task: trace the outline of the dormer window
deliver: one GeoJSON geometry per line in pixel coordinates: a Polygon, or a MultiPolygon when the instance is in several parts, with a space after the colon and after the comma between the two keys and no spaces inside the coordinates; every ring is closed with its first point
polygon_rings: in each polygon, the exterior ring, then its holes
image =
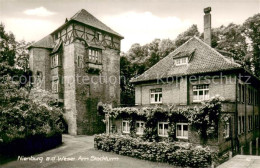
{"type": "Polygon", "coordinates": [[[188,64],[188,57],[183,57],[185,58],[181,58],[175,59],[175,63],[177,66],[181,65],[185,65],[188,64]]]}

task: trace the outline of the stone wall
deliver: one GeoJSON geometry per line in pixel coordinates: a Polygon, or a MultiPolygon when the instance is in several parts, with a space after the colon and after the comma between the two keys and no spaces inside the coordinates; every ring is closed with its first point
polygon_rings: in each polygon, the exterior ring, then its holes
{"type": "Polygon", "coordinates": [[[77,116],[76,103],[76,92],[75,73],[75,64],[74,60],[75,52],[75,47],[73,43],[72,44],[66,45],[64,47],[63,55],[63,59],[64,87],[64,107],[65,111],[64,115],[67,121],[68,126],[68,130],[69,134],[76,135],[77,133],[77,124],[76,120],[77,116]]]}
{"type": "Polygon", "coordinates": [[[50,57],[49,59],[50,50],[42,48],[31,48],[29,54],[29,66],[33,73],[33,78],[34,86],[37,87],[41,88],[41,89],[50,91],[51,90],[50,77],[50,57]],[[37,72],[41,73],[41,75],[40,79],[38,78],[37,77],[37,72]]]}

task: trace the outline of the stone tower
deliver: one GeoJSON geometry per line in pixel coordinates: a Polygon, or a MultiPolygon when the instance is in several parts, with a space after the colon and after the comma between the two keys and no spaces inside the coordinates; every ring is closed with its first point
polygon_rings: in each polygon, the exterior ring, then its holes
{"type": "Polygon", "coordinates": [[[120,42],[123,38],[121,35],[111,29],[85,10],[82,9],[69,19],[66,19],[65,23],[58,28],[49,35],[29,47],[30,55],[30,67],[33,72],[35,81],[34,84],[42,89],[51,91],[64,106],[64,116],[68,124],[68,132],[73,135],[80,134],[84,134],[91,135],[97,133],[101,133],[105,131],[105,125],[102,121],[104,118],[104,114],[100,114],[97,109],[98,102],[106,103],[110,103],[115,106],[119,104],[120,98],[120,87],[119,83],[120,69],[120,42]]]}

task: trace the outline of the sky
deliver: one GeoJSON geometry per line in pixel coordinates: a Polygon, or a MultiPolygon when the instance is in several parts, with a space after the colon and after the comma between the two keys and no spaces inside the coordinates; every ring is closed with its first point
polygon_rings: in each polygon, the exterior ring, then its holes
{"type": "Polygon", "coordinates": [[[168,38],[173,40],[181,33],[188,29],[192,24],[196,24],[201,32],[203,32],[203,8],[210,6],[212,9],[212,27],[218,27],[222,25],[226,26],[230,23],[241,24],[249,17],[260,12],[260,0],[72,0],[0,0],[0,21],[5,24],[6,31],[10,31],[14,33],[16,40],[37,41],[49,34],[65,22],[65,19],[71,17],[81,9],[85,9],[96,17],[101,21],[124,37],[121,43],[121,50],[127,52],[133,43],[138,43],[142,45],[150,42],[156,38],[164,39],[168,38]]]}

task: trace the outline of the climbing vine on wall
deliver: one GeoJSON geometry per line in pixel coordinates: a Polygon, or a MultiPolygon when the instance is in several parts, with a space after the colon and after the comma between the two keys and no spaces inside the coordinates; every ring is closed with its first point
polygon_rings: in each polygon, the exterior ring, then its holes
{"type": "Polygon", "coordinates": [[[112,108],[111,106],[105,105],[103,107],[105,113],[111,118],[122,118],[129,119],[130,123],[130,129],[131,135],[135,136],[135,124],[137,120],[145,121],[145,128],[143,138],[149,141],[158,141],[158,128],[157,124],[161,121],[170,123],[169,124],[168,136],[171,141],[175,140],[176,129],[175,126],[176,122],[185,122],[189,123],[192,127],[196,129],[200,135],[204,138],[208,138],[216,136],[218,131],[218,123],[219,123],[222,104],[221,102],[225,99],[219,96],[215,96],[209,100],[201,102],[201,105],[197,107],[178,108],[172,105],[158,105],[150,107],[143,107],[139,108],[135,107],[124,107],[112,108]]]}

